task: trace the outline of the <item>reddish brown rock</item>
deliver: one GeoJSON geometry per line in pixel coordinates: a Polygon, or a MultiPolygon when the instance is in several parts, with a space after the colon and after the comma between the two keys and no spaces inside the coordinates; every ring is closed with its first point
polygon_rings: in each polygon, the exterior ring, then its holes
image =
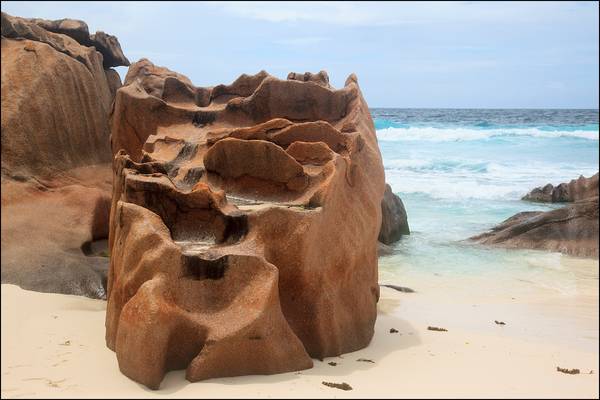
{"type": "Polygon", "coordinates": [[[103,69],[103,57],[95,48],[81,45],[72,36],[87,32],[87,25],[80,21],[65,20],[55,21],[52,30],[43,29],[47,24],[2,14],[2,111],[1,115],[2,135],[2,217],[1,264],[2,282],[18,284],[25,289],[82,295],[105,298],[105,284],[108,265],[108,258],[94,256],[93,241],[107,238],[111,187],[111,156],[108,120],[114,91],[121,85],[115,71],[103,69]]]}
{"type": "Polygon", "coordinates": [[[303,73],[305,74],[290,72],[287,78],[289,80],[296,80],[306,82],[312,82],[316,83],[325,87],[331,88],[328,75],[326,71],[320,71],[319,73],[315,74],[308,72],[303,73]]]}
{"type": "Polygon", "coordinates": [[[116,351],[122,373],[152,388],[158,388],[166,371],[184,368],[190,381],[222,376],[275,373],[310,368],[312,357],[321,358],[357,350],[368,345],[373,334],[379,290],[377,282],[377,238],[381,221],[381,202],[384,190],[384,174],[373,123],[355,78],[339,91],[309,81],[279,80],[263,72],[253,76],[244,75],[230,85],[197,89],[187,78],[143,60],[131,66],[124,86],[117,91],[112,126],[114,180],[109,241],[112,256],[108,285],[106,345],[116,351]]]}
{"type": "Polygon", "coordinates": [[[66,35],[74,39],[79,43],[85,45],[89,44],[89,30],[88,26],[84,21],[71,19],[48,20],[37,18],[27,19],[27,20],[38,25],[47,31],[66,35]]]}
{"type": "Polygon", "coordinates": [[[88,26],[84,21],[71,19],[47,20],[36,18],[31,19],[22,19],[39,26],[46,31],[65,35],[72,38],[83,46],[92,46],[103,55],[103,65],[105,69],[118,66],[126,66],[130,65],[129,60],[126,58],[116,37],[99,31],[94,34],[90,35],[88,26]]]}
{"type": "Polygon", "coordinates": [[[297,141],[289,145],[286,152],[296,160],[302,164],[306,164],[323,165],[333,159],[335,154],[326,143],[320,141],[318,142],[307,142],[297,141]]]}

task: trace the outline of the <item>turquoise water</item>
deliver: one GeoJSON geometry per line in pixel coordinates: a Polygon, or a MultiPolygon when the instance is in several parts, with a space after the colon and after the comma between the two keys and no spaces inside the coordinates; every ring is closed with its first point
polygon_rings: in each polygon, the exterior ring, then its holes
{"type": "Polygon", "coordinates": [[[426,110],[372,109],[387,180],[394,192],[401,197],[407,210],[411,234],[395,245],[395,255],[381,259],[381,275],[392,279],[399,274],[413,272],[483,275],[509,271],[529,272],[550,266],[556,269],[560,255],[545,252],[491,249],[463,242],[468,237],[483,232],[518,212],[530,210],[548,210],[557,206],[524,202],[519,199],[536,186],[566,182],[581,175],[590,176],[598,171],[599,154],[598,145],[598,110],[426,110]]]}

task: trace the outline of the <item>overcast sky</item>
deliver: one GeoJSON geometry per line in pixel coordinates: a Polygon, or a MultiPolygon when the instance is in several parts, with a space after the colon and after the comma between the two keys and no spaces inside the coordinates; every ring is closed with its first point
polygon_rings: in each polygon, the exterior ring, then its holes
{"type": "MultiPolygon", "coordinates": [[[[283,79],[291,71],[297,72],[326,70],[334,86],[341,87],[349,74],[355,72],[366,100],[371,107],[488,108],[599,108],[599,51],[598,2],[461,2],[369,3],[353,2],[317,3],[231,2],[168,2],[98,2],[2,2],[2,10],[12,15],[53,19],[72,18],[85,20],[92,31],[101,30],[117,36],[126,55],[132,62],[144,57],[157,64],[187,75],[199,87],[231,82],[242,73],[256,73],[262,69],[283,79]]],[[[123,77],[127,69],[119,68],[123,77]]]]}

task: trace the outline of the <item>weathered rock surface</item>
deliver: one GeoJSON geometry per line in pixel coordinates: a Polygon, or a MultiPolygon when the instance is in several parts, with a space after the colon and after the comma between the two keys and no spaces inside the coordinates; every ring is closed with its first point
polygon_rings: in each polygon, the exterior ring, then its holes
{"type": "Polygon", "coordinates": [[[84,22],[69,20],[54,21],[52,31],[43,28],[48,25],[2,13],[1,137],[2,151],[1,169],[2,201],[1,278],[3,283],[14,283],[31,290],[84,295],[99,298],[105,297],[105,286],[108,264],[107,257],[87,257],[83,250],[93,241],[107,238],[112,174],[110,166],[111,156],[108,118],[114,93],[121,82],[115,71],[103,68],[103,56],[92,47],[82,46],[74,38],[88,31],[84,22]]]}
{"type": "Polygon", "coordinates": [[[98,31],[94,34],[90,35],[90,44],[103,54],[104,58],[104,67],[107,68],[118,66],[129,66],[130,62],[125,56],[116,37],[108,34],[102,31],[98,31]]]}
{"type": "Polygon", "coordinates": [[[402,235],[409,235],[410,231],[407,218],[407,214],[402,201],[398,196],[394,194],[389,184],[386,184],[384,195],[381,206],[382,210],[382,222],[378,240],[384,244],[389,245],[399,240],[402,235]]]}
{"type": "Polygon", "coordinates": [[[315,74],[309,72],[301,73],[295,73],[293,72],[289,73],[287,79],[290,80],[296,80],[306,82],[314,82],[321,85],[325,87],[331,88],[329,81],[329,77],[326,71],[320,71],[319,73],[315,74]]]}
{"type": "Polygon", "coordinates": [[[118,89],[112,121],[112,134],[114,179],[109,240],[112,257],[109,276],[106,327],[107,345],[116,352],[122,373],[155,390],[168,370],[185,368],[188,381],[247,374],[267,374],[311,368],[311,357],[321,358],[365,348],[373,334],[379,290],[377,279],[377,254],[384,181],[384,174],[373,123],[354,75],[340,91],[310,80],[279,80],[263,71],[253,76],[243,75],[232,84],[198,89],[185,77],[143,60],[131,66],[124,86],[118,89]]]}
{"type": "Polygon", "coordinates": [[[555,187],[549,184],[542,188],[536,188],[522,199],[543,202],[574,202],[565,207],[545,212],[521,212],[509,218],[488,232],[475,236],[469,239],[487,245],[493,245],[511,248],[522,248],[555,251],[574,256],[597,258],[599,254],[598,245],[599,236],[598,211],[598,173],[589,178],[580,177],[571,181],[567,184],[563,183],[555,187]]]}
{"type": "Polygon", "coordinates": [[[105,68],[120,66],[128,66],[131,64],[124,54],[116,37],[98,30],[95,34],[90,35],[88,26],[84,21],[71,19],[49,20],[34,18],[25,20],[35,24],[47,31],[66,35],[72,38],[80,44],[88,47],[92,46],[103,55],[103,64],[105,68]]]}
{"type": "Polygon", "coordinates": [[[472,237],[471,240],[487,245],[493,245],[510,248],[522,248],[555,251],[570,255],[582,257],[598,258],[599,253],[598,249],[599,227],[598,197],[582,200],[561,208],[545,212],[524,212],[516,214],[484,234],[472,237]]]}
{"type": "Polygon", "coordinates": [[[573,179],[568,183],[562,183],[556,186],[549,184],[543,187],[535,188],[521,199],[524,200],[539,202],[572,202],[588,198],[594,197],[599,195],[599,175],[598,173],[589,178],[581,176],[577,179],[573,179]]]}

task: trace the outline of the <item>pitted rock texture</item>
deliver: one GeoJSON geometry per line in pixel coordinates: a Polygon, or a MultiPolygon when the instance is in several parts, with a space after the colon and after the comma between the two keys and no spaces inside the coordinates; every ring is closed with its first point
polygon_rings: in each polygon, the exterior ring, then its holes
{"type": "Polygon", "coordinates": [[[17,284],[26,289],[106,298],[107,257],[85,256],[93,241],[107,238],[112,175],[109,125],[108,120],[114,95],[121,82],[115,70],[103,68],[103,55],[93,47],[86,47],[76,41],[88,30],[84,22],[71,20],[37,22],[1,13],[2,76],[1,151],[2,206],[1,265],[2,282],[17,284]]]}
{"type": "Polygon", "coordinates": [[[535,188],[521,199],[524,200],[539,202],[573,202],[594,197],[599,195],[599,174],[597,173],[589,178],[581,176],[577,179],[573,179],[568,183],[562,183],[556,186],[549,184],[543,187],[535,188]]]}
{"type": "Polygon", "coordinates": [[[114,174],[109,243],[111,253],[106,324],[106,344],[116,352],[122,373],[155,390],[168,370],[185,368],[188,381],[247,374],[268,374],[311,368],[312,360],[354,351],[367,346],[373,335],[379,289],[377,279],[377,254],[384,181],[384,172],[373,123],[354,75],[339,91],[312,79],[280,80],[262,71],[255,76],[243,75],[231,84],[198,89],[185,77],[142,59],[131,66],[124,85],[117,92],[112,123],[113,168],[114,174]]]}

